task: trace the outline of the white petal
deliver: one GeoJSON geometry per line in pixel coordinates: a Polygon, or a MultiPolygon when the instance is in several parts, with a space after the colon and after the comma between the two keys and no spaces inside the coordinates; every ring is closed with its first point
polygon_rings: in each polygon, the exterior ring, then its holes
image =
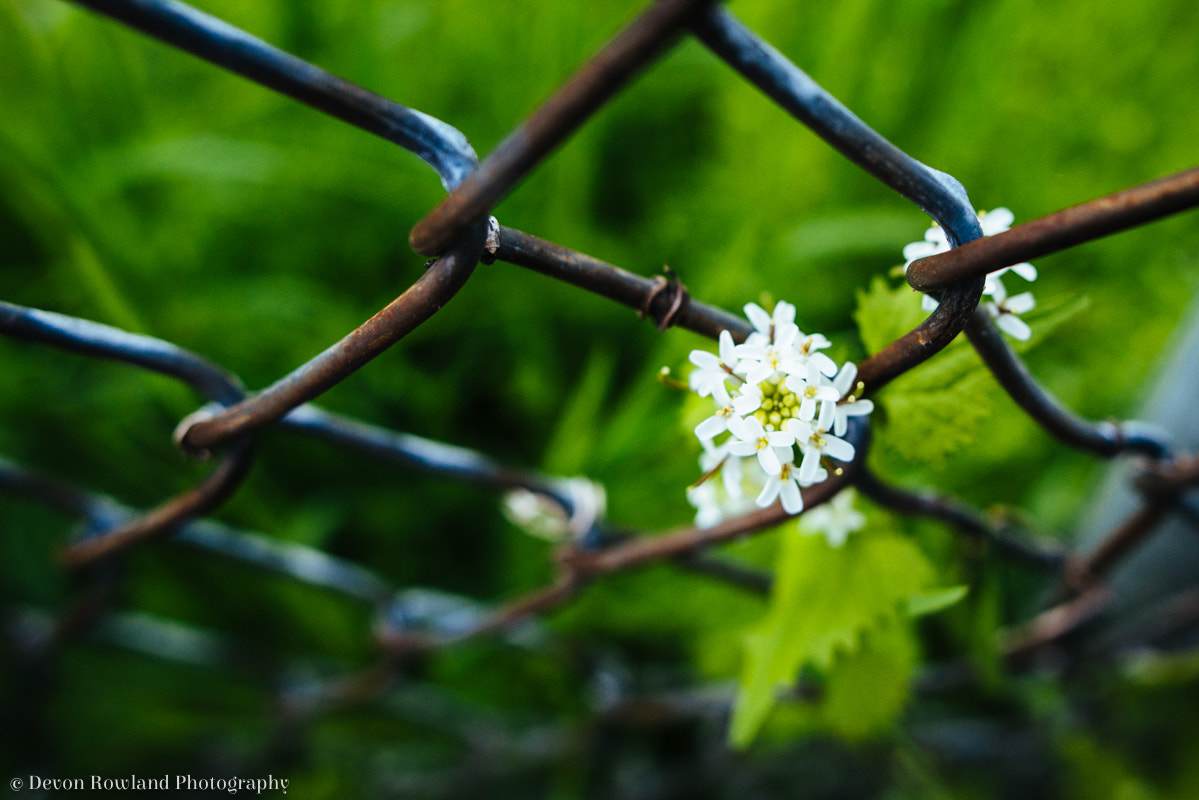
{"type": "Polygon", "coordinates": [[[815,485],[823,482],[828,479],[829,476],[827,470],[820,466],[815,472],[811,479],[807,481],[801,481],[801,484],[806,487],[815,485]]]}
{"type": "Polygon", "coordinates": [[[713,398],[720,407],[725,407],[731,404],[732,400],[722,379],[713,383],[711,393],[713,398]]]}
{"type": "MultiPolygon", "coordinates": [[[[788,376],[785,386],[795,393],[802,393],[813,376],[813,372],[805,361],[794,359],[780,364],[780,371],[788,376]]],[[[819,378],[819,374],[815,373],[816,377],[819,378]]]]}
{"type": "Polygon", "coordinates": [[[744,391],[737,397],[732,400],[732,407],[736,414],[743,416],[750,414],[759,409],[761,405],[762,396],[756,385],[748,385],[746,388],[752,391],[744,391]]]}
{"type": "Polygon", "coordinates": [[[844,462],[848,462],[852,461],[855,455],[855,450],[852,444],[842,439],[832,436],[825,436],[825,445],[823,449],[826,454],[835,459],[844,462]]]}
{"type": "Polygon", "coordinates": [[[721,471],[722,482],[726,492],[732,500],[738,500],[742,498],[743,494],[741,483],[742,483],[742,477],[741,458],[731,457],[725,461],[721,471]]]}
{"type": "Polygon", "coordinates": [[[1014,272],[1026,281],[1035,281],[1038,276],[1037,268],[1030,263],[1025,262],[1020,264],[1012,265],[1009,269],[1014,272]]]}
{"type": "Polygon", "coordinates": [[[817,368],[819,372],[829,377],[836,375],[838,369],[835,363],[832,359],[822,353],[816,352],[811,354],[810,358],[811,364],[817,368]]]}
{"type": "Polygon", "coordinates": [[[810,422],[814,419],[816,410],[816,400],[805,395],[802,398],[798,414],[798,418],[805,422],[810,422]]]}
{"type": "Polygon", "coordinates": [[[857,373],[857,366],[852,362],[846,362],[841,369],[834,380],[833,385],[838,393],[838,399],[848,394],[853,389],[857,373]]]}
{"type": "Polygon", "coordinates": [[[1031,329],[1026,323],[1014,314],[1000,314],[996,321],[997,326],[1002,330],[1019,341],[1027,341],[1031,335],[1031,329]]]}
{"type": "Polygon", "coordinates": [[[815,448],[811,448],[806,450],[800,466],[799,475],[801,482],[811,485],[810,484],[820,467],[820,451],[815,448]]]}
{"type": "Polygon", "coordinates": [[[731,334],[728,330],[722,330],[719,336],[718,344],[720,360],[727,364],[732,365],[736,360],[733,354],[735,344],[731,334]]]}
{"type": "Polygon", "coordinates": [[[751,344],[748,340],[745,344],[737,345],[733,348],[733,354],[738,361],[751,360],[760,360],[766,357],[767,353],[765,345],[757,344],[751,344]]]}
{"type": "Polygon", "coordinates": [[[746,303],[743,309],[747,318],[758,332],[768,336],[770,331],[772,321],[771,317],[765,310],[755,303],[746,303]]]}
{"type": "Polygon", "coordinates": [[[742,457],[746,457],[753,456],[757,451],[756,444],[750,441],[735,440],[727,443],[727,446],[731,454],[742,457]]]}
{"type": "Polygon", "coordinates": [[[793,446],[795,442],[794,434],[786,430],[781,431],[773,431],[765,434],[770,446],[777,448],[789,448],[793,446]]]}
{"type": "Polygon", "coordinates": [[[874,409],[874,405],[872,401],[868,399],[862,399],[851,403],[845,404],[840,407],[842,414],[848,417],[853,416],[860,416],[870,414],[874,409]]]}
{"type": "Polygon", "coordinates": [[[1025,292],[1018,295],[1008,298],[1005,309],[1014,314],[1021,314],[1031,310],[1035,307],[1035,300],[1031,292],[1025,292]]]}
{"type": "Polygon", "coordinates": [[[790,349],[794,344],[799,334],[799,329],[792,323],[780,325],[776,323],[775,336],[775,346],[780,354],[790,349]]]}
{"type": "Polygon", "coordinates": [[[840,437],[844,436],[848,429],[848,419],[847,415],[838,410],[834,417],[832,428],[833,433],[837,436],[840,437]]]}
{"type": "Polygon", "coordinates": [[[694,430],[695,435],[701,440],[710,440],[724,432],[728,429],[727,423],[730,417],[717,415],[708,418],[698,424],[694,430]]]}
{"type": "Polygon", "coordinates": [[[789,514],[797,514],[803,510],[803,502],[802,495],[796,483],[790,479],[782,482],[780,492],[784,510],[789,514]]]}
{"type": "Polygon", "coordinates": [[[761,362],[741,362],[749,367],[745,373],[745,379],[748,384],[758,384],[768,379],[774,374],[775,370],[769,363],[761,362]]]}
{"type": "Polygon", "coordinates": [[[987,212],[980,220],[984,235],[989,236],[1008,230],[1015,219],[1014,215],[1007,207],[1000,207],[987,212]]]}
{"type": "MultiPolygon", "coordinates": [[[[773,474],[766,482],[761,491],[756,499],[756,504],[760,507],[764,508],[770,506],[779,494],[785,483],[773,474]]],[[[792,482],[787,481],[788,484],[792,482]]]]}
{"type": "Polygon", "coordinates": [[[990,296],[994,299],[996,303],[1002,303],[1007,296],[1006,289],[999,276],[999,272],[986,275],[985,280],[983,294],[990,296]]]}
{"type": "Polygon", "coordinates": [[[795,418],[791,418],[784,422],[784,427],[793,434],[797,442],[802,443],[806,442],[810,437],[813,431],[812,427],[806,422],[795,418]]]}
{"type": "Polygon", "coordinates": [[[836,404],[834,400],[825,399],[821,401],[819,418],[816,423],[818,428],[826,430],[831,426],[835,418],[836,404]]]}
{"type": "MultiPolygon", "coordinates": [[[[731,434],[743,442],[748,442],[755,438],[755,433],[753,429],[746,420],[736,416],[728,417],[727,423],[727,427],[731,434]]],[[[756,422],[756,418],[749,418],[756,422]]]]}
{"type": "Polygon", "coordinates": [[[758,460],[764,471],[771,476],[777,475],[781,469],[781,464],[776,453],[772,447],[764,447],[756,451],[758,460]]]}
{"type": "Polygon", "coordinates": [[[703,350],[693,350],[689,355],[690,362],[702,369],[709,370],[720,369],[720,359],[713,353],[703,350]]]}
{"type": "Polygon", "coordinates": [[[805,342],[805,346],[809,351],[826,349],[831,347],[831,342],[822,334],[818,333],[814,333],[806,337],[805,342]]]}
{"type": "Polygon", "coordinates": [[[794,305],[780,300],[775,306],[773,313],[773,319],[776,329],[783,326],[794,324],[796,313],[796,309],[794,305]]]}
{"type": "Polygon", "coordinates": [[[842,547],[847,539],[849,530],[843,526],[831,526],[823,532],[830,547],[836,549],[842,547]]]}
{"type": "Polygon", "coordinates": [[[926,294],[922,296],[921,303],[922,309],[926,312],[930,312],[935,311],[939,304],[937,300],[930,295],[926,294]]]}
{"type": "Polygon", "coordinates": [[[942,251],[942,249],[936,245],[925,241],[909,243],[903,249],[903,256],[906,262],[911,262],[926,257],[930,256],[942,251]]]}

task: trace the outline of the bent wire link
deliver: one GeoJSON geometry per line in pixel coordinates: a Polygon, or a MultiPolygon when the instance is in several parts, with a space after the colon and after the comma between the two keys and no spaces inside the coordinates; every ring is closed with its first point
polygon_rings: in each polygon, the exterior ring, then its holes
{"type": "MultiPolygon", "coordinates": [[[[245,396],[236,378],[205,359],[167,342],[89,321],[0,302],[0,332],[15,338],[38,342],[88,356],[118,361],[177,378],[218,403],[233,402],[245,396]]],[[[93,530],[91,537],[72,544],[64,554],[65,564],[78,567],[112,555],[132,545],[170,529],[182,522],[213,510],[231,496],[245,479],[253,459],[253,443],[247,438],[233,443],[227,450],[217,468],[198,485],[142,515],[121,520],[109,528],[93,530]]]]}
{"type": "MultiPolygon", "coordinates": [[[[983,232],[963,186],[951,176],[931,168],[912,158],[874,131],[789,60],[718,5],[705,8],[692,22],[692,31],[711,50],[783,108],[857,165],[926,211],[944,228],[953,246],[980,238],[983,232]]],[[[938,353],[962,330],[980,299],[984,281],[981,277],[946,290],[940,298],[940,306],[921,325],[859,365],[859,378],[866,386],[866,393],[873,393],[894,378],[938,353]]]]}
{"type": "Polygon", "coordinates": [[[447,191],[459,185],[477,164],[477,156],[464,135],[446,123],[371,92],[278,49],[217,18],[174,0],[71,0],[106,15],[159,40],[403,147],[425,161],[438,173],[447,191]]]}

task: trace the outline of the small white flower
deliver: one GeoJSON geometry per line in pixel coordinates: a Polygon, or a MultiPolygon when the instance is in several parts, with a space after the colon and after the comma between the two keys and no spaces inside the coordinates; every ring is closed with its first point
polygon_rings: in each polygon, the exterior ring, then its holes
{"type": "MultiPolygon", "coordinates": [[[[987,275],[982,296],[993,298],[991,303],[984,302],[980,304],[996,321],[997,326],[1017,340],[1026,341],[1031,334],[1030,327],[1015,315],[1031,309],[1034,303],[1031,293],[1026,292],[1008,300],[1001,276],[1010,271],[1014,272],[1026,281],[1035,281],[1038,275],[1036,267],[1027,262],[1007,267],[987,275]]],[[[935,225],[926,232],[924,241],[912,243],[904,247],[905,271],[914,260],[949,251],[949,245],[943,229],[935,225]]],[[[979,212],[979,220],[984,236],[991,236],[1009,229],[1015,217],[1009,209],[1001,207],[988,212],[979,212]]],[[[937,308],[938,302],[927,294],[922,296],[922,308],[929,313],[937,308]]]]}
{"type": "Polygon", "coordinates": [[[717,409],[713,415],[700,422],[694,430],[695,435],[702,441],[709,441],[728,430],[728,421],[737,416],[732,399],[722,383],[718,383],[711,386],[713,399],[717,402],[717,409]]]}
{"type": "Polygon", "coordinates": [[[801,363],[795,356],[794,343],[800,331],[793,323],[775,329],[774,340],[768,343],[747,343],[737,346],[735,351],[739,359],[735,371],[744,375],[746,382],[750,384],[757,384],[772,377],[776,372],[799,368],[801,363]]]}
{"type": "Polygon", "coordinates": [[[795,306],[780,301],[770,314],[753,302],[745,306],[745,314],[755,328],[742,345],[734,345],[731,335],[722,331],[718,355],[698,350],[689,355],[695,367],[688,385],[701,396],[711,396],[716,410],[694,429],[704,449],[699,462],[705,478],[688,491],[688,501],[697,509],[696,525],[706,527],[756,506],[766,507],[779,500],[789,515],[803,511],[802,489],[827,481],[830,472],[821,464],[824,457],[847,462],[855,457],[854,445],[841,437],[848,431],[848,418],[871,413],[873,403],[855,398],[857,368],[850,362],[841,368],[822,351],[832,344],[820,333],[805,334],[795,323],[795,306]]]}
{"type": "Polygon", "coordinates": [[[788,430],[794,435],[796,442],[803,452],[803,457],[800,467],[800,480],[806,482],[811,481],[820,466],[820,460],[825,455],[842,462],[851,462],[855,455],[855,448],[851,443],[838,437],[815,425],[795,418],[788,422],[788,430]]]}
{"type": "Polygon", "coordinates": [[[846,489],[837,494],[831,501],[807,512],[799,523],[800,531],[806,535],[824,535],[830,547],[839,548],[844,544],[850,533],[860,530],[865,525],[866,519],[865,515],[853,508],[855,494],[852,489],[846,489]]]}
{"type": "Polygon", "coordinates": [[[728,443],[729,450],[732,454],[740,456],[756,456],[763,470],[769,475],[776,474],[782,465],[774,448],[778,447],[789,448],[795,443],[794,435],[787,431],[766,431],[760,421],[752,416],[744,419],[737,417],[730,418],[728,428],[734,439],[728,443]]]}
{"type": "Polygon", "coordinates": [[[797,375],[788,376],[785,386],[801,400],[797,418],[808,423],[815,419],[819,407],[821,421],[831,421],[836,402],[841,396],[833,384],[817,371],[814,375],[810,372],[810,378],[802,378],[797,375]]]}
{"type": "Polygon", "coordinates": [[[834,380],[833,384],[838,393],[838,399],[843,400],[849,397],[855,398],[844,402],[840,402],[834,406],[834,416],[832,430],[836,436],[843,437],[848,430],[848,418],[867,415],[873,411],[874,405],[872,401],[867,399],[857,399],[853,393],[856,387],[857,366],[852,362],[846,362],[834,380]]]}
{"type": "Polygon", "coordinates": [[[736,358],[734,353],[735,345],[729,331],[725,330],[719,334],[719,356],[704,350],[692,350],[688,359],[699,368],[691,373],[689,380],[690,388],[702,398],[711,395],[717,385],[724,387],[727,380],[741,380],[734,373],[736,358]]]}
{"type": "Polygon", "coordinates": [[[747,318],[755,328],[756,332],[769,341],[775,341],[776,333],[786,327],[794,325],[795,313],[795,306],[780,300],[775,306],[772,314],[768,314],[763,308],[755,303],[747,303],[743,308],[747,318]]]}
{"type": "Polygon", "coordinates": [[[781,497],[783,508],[789,514],[799,514],[803,509],[803,500],[800,488],[799,471],[795,466],[793,461],[789,459],[780,465],[778,473],[769,475],[766,482],[756,500],[758,506],[764,508],[769,507],[776,499],[781,497]]]}
{"type": "Polygon", "coordinates": [[[718,446],[709,441],[700,440],[704,449],[699,462],[702,473],[706,474],[720,467],[720,473],[725,493],[734,500],[738,500],[743,496],[742,481],[742,463],[740,458],[730,454],[726,443],[718,446]]]}
{"type": "Polygon", "coordinates": [[[1017,316],[1035,307],[1035,300],[1031,292],[1025,292],[1009,298],[1001,282],[992,296],[994,301],[982,304],[984,309],[995,321],[997,326],[1006,333],[1019,341],[1027,341],[1031,335],[1031,328],[1017,316]]]}

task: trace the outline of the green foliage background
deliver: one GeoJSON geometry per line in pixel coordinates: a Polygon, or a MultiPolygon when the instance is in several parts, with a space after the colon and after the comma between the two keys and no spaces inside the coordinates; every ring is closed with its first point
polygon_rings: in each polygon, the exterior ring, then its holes
{"type": "MultiPolygon", "coordinates": [[[[426,165],[399,149],[58,0],[0,0],[0,297],[165,338],[213,359],[260,388],[333,342],[413,282],[424,262],[406,247],[407,231],[443,194],[426,165]]],[[[371,662],[370,615],[361,607],[224,562],[153,546],[132,557],[117,605],[225,633],[261,655],[256,670],[231,671],[164,663],[93,643],[64,656],[41,736],[59,775],[188,772],[210,764],[289,773],[299,796],[441,796],[468,789],[457,768],[469,763],[491,796],[577,797],[630,783],[647,797],[723,731],[635,730],[599,756],[582,745],[539,759],[495,731],[580,728],[590,716],[593,666],[609,656],[631,666],[633,690],[671,690],[729,680],[740,672],[743,633],[766,612],[763,602],[664,567],[607,581],[551,620],[566,649],[533,655],[492,643],[458,647],[423,662],[390,704],[337,715],[283,736],[269,710],[277,674],[295,662],[332,677],[371,662]],[[469,732],[493,733],[514,749],[484,759],[469,732]]],[[[730,7],[876,129],[919,159],[959,177],[980,209],[1008,205],[1021,221],[1195,164],[1199,123],[1199,6],[1186,0],[1115,4],[1032,0],[803,3],[765,0],[730,7]]],[[[902,245],[921,237],[928,220],[790,119],[693,41],[686,40],[606,107],[495,211],[502,222],[648,275],[670,264],[698,297],[734,310],[765,295],[797,304],[801,328],[826,332],[847,359],[865,355],[853,316],[861,293],[899,261],[902,245]]],[[[501,262],[481,269],[434,320],[320,400],[324,406],[390,427],[481,450],[504,461],[602,481],[615,523],[653,530],[690,519],[682,488],[695,479],[697,447],[680,420],[681,401],[653,378],[663,363],[680,369],[700,338],[679,330],[660,335],[631,311],[501,262]]],[[[631,0],[576,2],[205,0],[200,7],[334,73],[455,125],[483,155],[642,6],[631,0]]],[[[549,579],[548,547],[504,523],[495,496],[387,467],[285,434],[266,434],[253,476],[217,518],[363,562],[399,586],[425,585],[493,602],[549,579]]],[[[1096,419],[1130,413],[1199,282],[1199,230],[1186,215],[1038,261],[1040,321],[1062,320],[1027,357],[1032,371],[1069,406],[1096,419]]],[[[168,434],[199,400],[166,378],[0,339],[0,454],[142,507],[193,484],[204,471],[175,452],[168,434]]],[[[923,451],[881,424],[871,463],[897,483],[935,486],[983,507],[1002,502],[1026,513],[1039,534],[1068,536],[1101,467],[1043,436],[985,377],[969,374],[952,391],[942,433],[923,451]]],[[[1087,687],[1133,722],[1110,730],[1071,717],[1067,692],[997,680],[981,705],[1036,734],[1052,778],[1040,789],[1078,797],[1186,795],[1199,781],[1186,759],[1196,735],[1166,724],[1179,699],[1194,701],[1192,688],[1087,687]],[[1113,775],[1095,788],[1096,763],[1113,775]]],[[[911,743],[908,724],[932,713],[921,707],[898,729],[847,750],[800,735],[811,723],[780,719],[765,743],[698,788],[715,796],[749,787],[876,796],[992,796],[1007,791],[986,772],[943,765],[911,743]]],[[[969,562],[944,530],[896,521],[937,564],[945,583],[971,583],[970,601],[921,628],[930,660],[970,653],[985,665],[995,624],[1026,618],[1038,596],[1024,573],[969,562]]],[[[53,557],[73,523],[20,497],[0,496],[0,589],[7,604],[55,611],[74,595],[53,557]]],[[[736,557],[769,565],[778,546],[775,534],[730,549],[736,557]]],[[[5,728],[33,740],[33,720],[11,720],[5,728]]]]}

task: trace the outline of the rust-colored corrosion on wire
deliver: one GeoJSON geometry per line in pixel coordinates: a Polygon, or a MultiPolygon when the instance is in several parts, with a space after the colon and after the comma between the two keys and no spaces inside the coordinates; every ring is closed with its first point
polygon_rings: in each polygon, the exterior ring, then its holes
{"type": "Polygon", "coordinates": [[[660,324],[665,321],[676,327],[684,328],[716,340],[722,330],[729,330],[736,341],[742,341],[754,330],[745,318],[696,300],[685,294],[676,312],[671,316],[672,293],[660,290],[660,285],[653,280],[518,230],[502,226],[499,235],[499,245],[495,254],[497,259],[535,271],[584,289],[639,311],[645,310],[647,315],[660,324]]]}
{"type": "Polygon", "coordinates": [[[445,251],[476,219],[485,214],[543,159],[567,138],[675,38],[697,10],[713,0],[657,0],[612,40],[533,114],[498,145],[460,186],[412,229],[409,239],[411,247],[421,255],[434,256],[445,251]]]}
{"type": "Polygon", "coordinates": [[[968,243],[943,253],[917,260],[908,266],[907,274],[908,284],[921,291],[928,292],[942,290],[964,281],[1156,220],[1199,205],[1199,166],[1185,171],[1056,212],[1016,226],[1007,231],[968,243]]]}
{"type": "MultiPolygon", "coordinates": [[[[911,264],[907,278],[918,290],[938,292],[939,307],[925,322],[858,366],[867,395],[931,357],[964,330],[1001,385],[1032,418],[1069,445],[1104,457],[1131,450],[1151,458],[1142,506],[1090,553],[1065,562],[1063,571],[1082,595],[1041,615],[1008,645],[1009,663],[1059,643],[1104,612],[1108,596],[1101,579],[1157,529],[1157,524],[1199,477],[1199,462],[1192,458],[1174,460],[1164,435],[1136,424],[1091,423],[1063,407],[1040,387],[979,306],[984,274],[1199,205],[1199,167],[1061,211],[984,240],[963,186],[884,140],[785,57],[712,0],[656,0],[478,165],[469,141],[447,124],[353,85],[193,8],[166,0],[75,0],[167,43],[394,142],[430,163],[452,194],[411,230],[410,244],[423,255],[444,255],[402,295],[340,342],[251,398],[225,370],[171,344],[69,317],[0,303],[0,333],[172,375],[211,398],[222,410],[190,417],[180,441],[194,453],[225,445],[222,463],[199,486],[141,516],[110,518],[106,500],[86,497],[61,484],[19,474],[0,459],[0,485],[83,516],[99,534],[68,547],[63,559],[68,566],[103,565],[91,574],[111,588],[117,564],[107,559],[219,507],[236,490],[251,466],[253,432],[273,422],[447,478],[498,487],[526,486],[569,507],[571,500],[559,481],[505,468],[477,454],[335,417],[302,404],[339,382],[432,316],[470,277],[484,244],[487,212],[510,190],[688,27],[718,57],[864,170],[934,216],[958,248],[911,264]]],[[[769,577],[706,558],[708,548],[779,524],[790,517],[778,503],[709,528],[685,527],[654,535],[611,537],[601,546],[582,538],[559,553],[560,580],[502,607],[466,634],[380,633],[383,648],[394,655],[505,628],[568,601],[592,579],[671,559],[760,592],[769,590],[769,577]]],[[[744,319],[692,298],[677,276],[646,278],[517,230],[502,228],[493,255],[624,304],[653,319],[661,331],[675,325],[715,339],[724,329],[741,342],[753,329],[744,319]]],[[[1061,554],[1024,546],[952,499],[909,492],[883,484],[863,467],[870,431],[865,419],[850,428],[859,456],[838,475],[803,492],[806,508],[815,507],[848,485],[900,512],[947,520],[968,535],[993,541],[999,551],[1047,566],[1061,566],[1061,554]]],[[[96,592],[59,626],[73,633],[87,629],[101,611],[104,592],[96,592]]],[[[358,596],[361,581],[342,572],[341,587],[358,596]]]]}
{"type": "Polygon", "coordinates": [[[404,293],[336,344],[259,393],[224,410],[209,419],[196,422],[181,435],[180,442],[185,448],[202,452],[232,440],[280,419],[294,408],[314,398],[338,383],[385,350],[429,318],[454,296],[465,283],[476,266],[486,233],[486,224],[481,219],[456,246],[438,260],[404,293]]]}
{"type": "Polygon", "coordinates": [[[204,482],[168,502],[102,535],[75,543],[64,552],[62,562],[70,568],[82,567],[110,557],[172,529],[181,524],[218,508],[235,492],[247,475],[252,462],[253,440],[247,437],[230,445],[221,462],[204,482]]]}

